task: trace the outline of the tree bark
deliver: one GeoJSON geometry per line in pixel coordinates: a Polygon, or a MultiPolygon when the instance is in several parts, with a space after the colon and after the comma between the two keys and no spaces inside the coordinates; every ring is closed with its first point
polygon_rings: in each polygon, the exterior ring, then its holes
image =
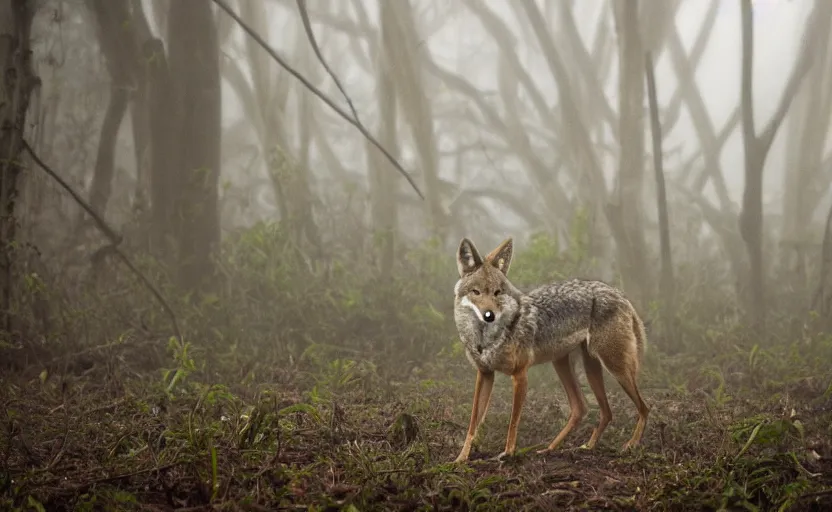
{"type": "Polygon", "coordinates": [[[21,173],[23,169],[21,158],[24,145],[25,122],[31,94],[38,82],[32,69],[31,32],[35,2],[28,0],[0,0],[0,328],[8,334],[12,329],[11,307],[13,286],[13,251],[16,235],[15,202],[21,173]]]}
{"type": "Polygon", "coordinates": [[[178,156],[174,166],[179,188],[175,189],[175,217],[168,220],[176,223],[179,261],[178,282],[186,290],[210,290],[215,280],[214,258],[220,242],[219,203],[218,196],[221,137],[221,101],[218,36],[211,3],[200,0],[178,0],[170,3],[168,20],[169,66],[177,115],[171,124],[175,127],[176,147],[172,148],[178,156]]]}
{"type": "Polygon", "coordinates": [[[148,64],[148,122],[150,130],[150,151],[151,251],[160,256],[162,260],[172,266],[176,260],[174,255],[176,232],[173,225],[176,192],[179,188],[177,176],[178,167],[176,163],[177,147],[175,136],[178,133],[174,123],[178,115],[172,89],[172,83],[163,40],[155,38],[143,44],[143,55],[148,64]]]}

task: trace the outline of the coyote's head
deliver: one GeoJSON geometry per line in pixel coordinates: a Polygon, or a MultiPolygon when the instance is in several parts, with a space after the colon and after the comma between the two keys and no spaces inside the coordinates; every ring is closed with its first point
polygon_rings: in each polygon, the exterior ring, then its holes
{"type": "Polygon", "coordinates": [[[516,306],[516,288],[508,281],[507,276],[513,253],[513,243],[511,238],[507,239],[483,259],[470,239],[463,238],[457,252],[457,264],[460,278],[455,287],[455,300],[458,306],[471,308],[479,320],[488,324],[498,321],[504,312],[516,306]]]}

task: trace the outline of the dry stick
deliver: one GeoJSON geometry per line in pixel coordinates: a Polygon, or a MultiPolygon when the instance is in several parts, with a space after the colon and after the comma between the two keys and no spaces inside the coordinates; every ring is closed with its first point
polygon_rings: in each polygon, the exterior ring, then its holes
{"type": "Polygon", "coordinates": [[[359,130],[366,139],[383,153],[390,162],[405,178],[420,198],[424,200],[424,196],[410,175],[401,165],[369,132],[357,118],[353,118],[330,99],[280,57],[274,49],[230,8],[224,0],[212,0],[223,10],[281,66],[296,78],[308,89],[325,103],[340,116],[359,130]]]}
{"type": "Polygon", "coordinates": [[[306,0],[297,0],[297,4],[306,33],[313,50],[321,64],[326,70],[335,83],[338,88],[341,92],[349,106],[355,120],[360,123],[357,112],[352,101],[334,72],[328,65],[321,52],[312,28],[311,23],[306,6],[306,0]]]}
{"type": "Polygon", "coordinates": [[[175,313],[168,303],[148,278],[139,270],[135,266],[126,254],[117,247],[123,240],[122,236],[116,233],[96,211],[38,156],[26,140],[22,140],[24,147],[35,162],[45,172],[70,194],[73,198],[94,220],[98,228],[109,240],[111,244],[107,250],[116,254],[119,258],[139,279],[154,296],[168,315],[175,335],[181,345],[183,340],[175,313]]]}

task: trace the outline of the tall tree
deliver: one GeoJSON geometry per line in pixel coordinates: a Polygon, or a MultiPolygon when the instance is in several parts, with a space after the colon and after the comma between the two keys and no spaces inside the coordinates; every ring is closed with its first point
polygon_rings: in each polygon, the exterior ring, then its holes
{"type": "Polygon", "coordinates": [[[210,287],[214,273],[214,257],[220,241],[218,189],[220,169],[221,125],[221,100],[218,35],[211,3],[203,0],[177,0],[170,3],[168,20],[169,62],[172,108],[170,120],[176,142],[170,155],[174,174],[174,217],[167,221],[173,223],[178,244],[179,269],[178,274],[180,284],[187,289],[210,287]]]}
{"type": "Polygon", "coordinates": [[[821,257],[820,275],[818,284],[812,305],[812,309],[817,313],[820,320],[819,327],[827,332],[832,331],[832,206],[830,206],[826,220],[822,246],[821,257]]]}
{"type": "MultiPolygon", "coordinates": [[[[396,234],[398,219],[398,206],[395,200],[397,187],[389,164],[375,147],[367,143],[370,173],[373,227],[380,240],[381,275],[386,277],[392,273],[395,258],[396,234]]],[[[396,43],[392,23],[392,6],[390,2],[379,2],[379,8],[381,31],[377,62],[378,91],[377,98],[380,118],[377,131],[380,143],[395,156],[398,156],[397,129],[397,94],[392,74],[396,60],[391,50],[396,43]]]]}
{"type": "Polygon", "coordinates": [[[802,50],[790,75],[775,113],[763,130],[758,134],[755,123],[752,74],[754,57],[753,39],[754,31],[752,0],[741,0],[742,51],[741,76],[742,128],[745,157],[745,186],[739,222],[740,232],[745,243],[750,265],[749,274],[749,285],[746,293],[749,317],[754,326],[762,328],[765,317],[765,307],[764,264],[762,247],[763,241],[763,207],[762,202],[763,172],[767,157],[775,136],[787,113],[791,103],[812,64],[811,56],[817,35],[818,21],[825,10],[819,7],[826,0],[818,0],[808,22],[802,50]]]}
{"type": "Polygon", "coordinates": [[[619,121],[620,146],[615,209],[621,225],[623,247],[619,248],[624,256],[625,275],[636,281],[634,288],[641,292],[642,305],[646,304],[649,287],[649,273],[647,269],[647,245],[644,237],[643,218],[644,179],[643,175],[645,148],[644,100],[644,54],[639,27],[638,0],[625,0],[613,3],[619,38],[619,121]]]}
{"type": "MultiPolygon", "coordinates": [[[[788,171],[784,173],[783,188],[783,218],[781,246],[782,250],[781,256],[782,268],[794,271],[795,288],[806,292],[808,285],[807,248],[811,246],[812,238],[810,233],[811,221],[819,203],[828,191],[828,184],[823,181],[823,156],[832,116],[832,92],[829,87],[832,76],[832,54],[829,50],[832,39],[829,34],[830,20],[828,13],[824,13],[818,21],[819,38],[812,53],[813,64],[806,77],[806,82],[799,92],[791,109],[786,130],[787,141],[786,164],[788,171]]],[[[825,11],[832,9],[832,2],[823,2],[818,6],[825,11]]]]}
{"type": "Polygon", "coordinates": [[[25,121],[31,94],[37,83],[32,67],[31,30],[34,13],[34,2],[26,0],[0,0],[0,323],[0,329],[9,332],[11,328],[10,310],[12,293],[12,254],[16,233],[15,207],[20,175],[23,169],[21,158],[24,146],[25,121]]]}
{"type": "MultiPolygon", "coordinates": [[[[657,90],[652,52],[648,51],[645,57],[645,64],[652,137],[654,170],[656,183],[657,209],[659,224],[660,252],[661,258],[660,296],[662,300],[666,321],[671,321],[675,307],[673,268],[672,263],[669,218],[663,163],[662,138],[662,130],[658,105],[657,90]]],[[[665,329],[671,328],[666,322],[665,329]]]]}
{"type": "MultiPolygon", "coordinates": [[[[103,54],[111,80],[108,104],[101,127],[95,168],[90,190],[90,205],[99,213],[104,214],[110,197],[114,171],[116,143],[120,127],[127,111],[130,99],[130,91],[137,87],[136,72],[139,59],[139,51],[128,0],[87,0],[87,4],[95,20],[100,47],[103,54]]],[[[142,163],[137,159],[137,166],[142,163]]]]}

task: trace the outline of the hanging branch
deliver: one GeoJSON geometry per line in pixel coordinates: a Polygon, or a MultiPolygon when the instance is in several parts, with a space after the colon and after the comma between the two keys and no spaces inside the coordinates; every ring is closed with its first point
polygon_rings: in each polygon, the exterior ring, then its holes
{"type": "Polygon", "coordinates": [[[95,210],[67,183],[38,156],[26,140],[22,140],[23,146],[37,165],[71,195],[74,200],[90,215],[98,228],[110,242],[110,245],[98,250],[93,258],[101,257],[106,252],[114,253],[139,279],[154,296],[168,315],[175,335],[180,345],[183,340],[176,316],[172,308],[148,278],[136,267],[125,253],[118,248],[123,239],[121,235],[117,234],[95,210]]]}
{"type": "Polygon", "coordinates": [[[349,106],[355,120],[359,122],[358,114],[351,99],[345,90],[337,76],[327,63],[321,52],[312,28],[311,23],[306,6],[306,0],[297,0],[297,4],[306,33],[313,50],[318,59],[335,83],[338,88],[341,92],[349,106]]]}
{"type": "Polygon", "coordinates": [[[411,176],[401,165],[369,132],[357,118],[354,119],[318,89],[297,71],[280,57],[276,51],[258,34],[230,8],[224,0],[212,0],[223,10],[281,66],[304,85],[308,89],[325,103],[341,117],[359,130],[366,139],[383,153],[391,163],[408,182],[421,199],[426,199],[411,176]]]}

